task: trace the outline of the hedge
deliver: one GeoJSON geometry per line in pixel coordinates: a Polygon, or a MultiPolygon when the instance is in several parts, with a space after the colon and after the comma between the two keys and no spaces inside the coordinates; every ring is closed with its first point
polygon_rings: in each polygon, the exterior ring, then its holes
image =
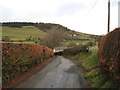
{"type": "Polygon", "coordinates": [[[53,53],[52,49],[46,47],[41,45],[33,44],[16,43],[7,43],[3,42],[2,45],[2,80],[3,84],[7,82],[8,82],[21,73],[28,71],[26,70],[41,62],[47,58],[51,57],[53,54],[53,53]]]}
{"type": "Polygon", "coordinates": [[[82,46],[72,47],[74,48],[68,48],[64,50],[64,54],[67,55],[75,55],[82,52],[88,52],[88,46],[84,45],[80,45],[82,46]]]}
{"type": "Polygon", "coordinates": [[[99,50],[100,62],[102,66],[102,71],[104,71],[104,72],[108,78],[115,80],[116,83],[117,81],[117,85],[119,83],[120,85],[120,28],[116,28],[116,29],[111,32],[110,32],[105,36],[103,37],[99,45],[99,50]]]}

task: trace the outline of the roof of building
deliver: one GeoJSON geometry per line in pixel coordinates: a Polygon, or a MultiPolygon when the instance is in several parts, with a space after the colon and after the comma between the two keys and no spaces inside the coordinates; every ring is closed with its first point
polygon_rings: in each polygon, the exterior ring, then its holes
{"type": "Polygon", "coordinates": [[[68,48],[66,47],[61,46],[59,47],[55,47],[52,49],[58,50],[62,50],[68,48]]]}

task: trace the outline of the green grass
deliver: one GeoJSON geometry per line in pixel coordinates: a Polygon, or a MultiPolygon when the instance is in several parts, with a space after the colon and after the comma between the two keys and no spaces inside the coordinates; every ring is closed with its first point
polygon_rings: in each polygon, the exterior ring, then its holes
{"type": "Polygon", "coordinates": [[[76,55],[75,58],[83,61],[92,54],[90,53],[80,53],[76,55]]]}
{"type": "Polygon", "coordinates": [[[100,65],[99,58],[98,54],[96,53],[81,53],[75,56],[73,57],[78,60],[78,64],[80,62],[81,63],[83,63],[81,64],[85,67],[84,68],[88,70],[100,65]]]}
{"type": "Polygon", "coordinates": [[[85,61],[84,59],[83,66],[87,69],[91,69],[95,67],[100,65],[99,58],[98,54],[96,53],[91,54],[85,61]]]}
{"type": "Polygon", "coordinates": [[[77,45],[85,45],[90,41],[79,41],[73,40],[71,41],[63,42],[62,44],[65,46],[69,46],[69,44],[73,43],[77,45]]]}
{"type": "Polygon", "coordinates": [[[112,85],[113,84],[109,81],[104,82],[106,83],[100,88],[110,88],[112,85]]]}
{"type": "Polygon", "coordinates": [[[99,61],[99,57],[97,53],[98,47],[97,46],[93,46],[91,47],[90,48],[90,52],[84,53],[80,53],[74,56],[74,59],[77,59],[78,61],[79,62],[83,64],[83,65],[86,69],[90,69],[99,65],[100,65],[99,61]]]}
{"type": "Polygon", "coordinates": [[[93,46],[89,48],[90,52],[94,52],[92,53],[96,52],[97,54],[98,50],[98,46],[93,46]]]}
{"type": "Polygon", "coordinates": [[[94,47],[90,47],[90,53],[77,54],[81,57],[79,58],[82,59],[82,64],[85,68],[87,70],[91,70],[88,72],[86,72],[84,76],[90,80],[91,82],[91,86],[94,88],[110,88],[112,86],[112,82],[110,80],[106,81],[106,77],[100,73],[100,69],[99,68],[95,68],[95,67],[100,65],[100,62],[99,57],[97,53],[98,51],[98,47],[96,46],[92,46],[94,47]]]}
{"type": "Polygon", "coordinates": [[[27,40],[25,39],[31,37],[29,36],[35,37],[37,37],[35,36],[42,38],[40,39],[45,38],[43,37],[47,34],[41,30],[40,30],[33,26],[28,26],[26,27],[19,28],[11,27],[2,27],[2,36],[9,36],[11,40],[27,40]]]}
{"type": "Polygon", "coordinates": [[[85,73],[85,77],[90,79],[91,81],[92,79],[93,78],[94,78],[99,75],[99,70],[97,69],[95,69],[89,72],[85,73]]]}
{"type": "Polygon", "coordinates": [[[83,66],[88,72],[85,73],[84,76],[91,81],[91,86],[94,88],[110,88],[111,84],[111,82],[110,81],[106,81],[105,76],[104,76],[100,73],[100,69],[99,68],[95,68],[100,65],[100,61],[97,51],[98,53],[98,47],[97,46],[93,46],[91,47],[90,48],[90,52],[86,53],[80,53],[76,55],[70,57],[73,57],[71,59],[75,60],[77,63],[81,65],[82,63],[83,66]]]}
{"type": "Polygon", "coordinates": [[[100,88],[103,84],[103,80],[104,80],[101,76],[97,76],[93,78],[92,81],[92,87],[95,88],[100,88]]]}
{"type": "Polygon", "coordinates": [[[91,86],[94,88],[107,88],[108,87],[109,88],[111,84],[110,84],[105,81],[105,77],[101,74],[100,75],[100,70],[98,69],[94,69],[88,72],[86,72],[84,76],[90,80],[91,82],[91,86]]]}
{"type": "Polygon", "coordinates": [[[25,42],[21,42],[24,43],[29,43],[34,44],[36,43],[31,41],[27,41],[25,42]]]}

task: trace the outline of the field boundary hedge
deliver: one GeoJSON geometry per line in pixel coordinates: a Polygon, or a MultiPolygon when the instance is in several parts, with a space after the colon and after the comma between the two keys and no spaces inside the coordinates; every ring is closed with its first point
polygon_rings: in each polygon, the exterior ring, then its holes
{"type": "Polygon", "coordinates": [[[75,55],[79,53],[86,52],[90,51],[89,50],[88,46],[86,45],[81,45],[83,46],[79,46],[71,48],[64,49],[64,53],[63,51],[64,55],[75,55]]]}
{"type": "Polygon", "coordinates": [[[9,82],[7,83],[3,86],[1,87],[4,88],[13,88],[20,84],[21,83],[26,79],[33,75],[34,74],[38,72],[39,72],[39,70],[43,69],[45,66],[51,62],[53,61],[51,60],[53,60],[57,57],[55,56],[52,57],[48,59],[47,59],[41,63],[39,63],[33,67],[27,70],[27,72],[25,72],[16,77],[9,82]]]}
{"type": "Polygon", "coordinates": [[[109,78],[107,79],[113,80],[114,84],[117,84],[114,86],[119,87],[120,87],[119,84],[120,86],[120,28],[117,28],[115,29],[111,32],[110,32],[102,38],[102,39],[99,45],[99,52],[98,52],[100,57],[101,69],[102,72],[106,74],[106,78],[109,78]]]}
{"type": "Polygon", "coordinates": [[[14,43],[2,42],[2,83],[3,85],[8,82],[12,80],[15,77],[19,75],[24,72],[25,72],[32,67],[39,63],[41,63],[46,59],[51,57],[52,55],[53,57],[53,53],[52,49],[49,48],[41,45],[35,44],[18,43],[14,43]]]}

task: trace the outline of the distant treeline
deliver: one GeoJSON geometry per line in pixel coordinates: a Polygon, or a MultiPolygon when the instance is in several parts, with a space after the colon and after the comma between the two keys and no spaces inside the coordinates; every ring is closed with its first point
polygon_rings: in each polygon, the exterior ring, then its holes
{"type": "Polygon", "coordinates": [[[37,23],[29,22],[4,22],[2,23],[1,22],[0,24],[2,24],[3,27],[4,26],[15,27],[22,28],[22,26],[34,26],[40,29],[45,31],[50,30],[54,27],[56,27],[60,30],[70,31],[68,30],[71,30],[66,27],[59,24],[49,23],[43,23],[39,22],[41,23],[35,22],[37,23]]]}
{"type": "Polygon", "coordinates": [[[35,26],[35,23],[29,22],[3,22],[2,25],[3,26],[16,27],[21,28],[23,26],[35,26]]]}

